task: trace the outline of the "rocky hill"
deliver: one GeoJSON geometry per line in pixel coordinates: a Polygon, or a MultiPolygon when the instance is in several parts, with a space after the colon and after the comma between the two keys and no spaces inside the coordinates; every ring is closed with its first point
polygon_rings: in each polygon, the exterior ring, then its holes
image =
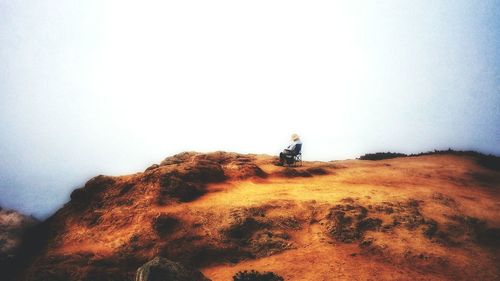
{"type": "Polygon", "coordinates": [[[481,165],[476,156],[441,154],[370,161],[354,160],[326,162],[304,162],[303,166],[290,168],[274,166],[275,158],[264,155],[245,155],[221,152],[205,154],[190,152],[172,156],[140,173],[117,177],[97,176],[72,193],[70,202],[41,224],[27,236],[17,264],[18,270],[14,280],[25,281],[86,280],[91,281],[134,280],[138,267],[158,256],[198,270],[209,280],[229,281],[239,271],[247,270],[270,271],[288,280],[500,280],[500,171],[481,165]]]}
{"type": "Polygon", "coordinates": [[[39,222],[33,217],[24,215],[14,210],[6,209],[0,207],[0,272],[5,272],[12,267],[22,241],[22,238],[26,231],[34,227],[39,222]]]}

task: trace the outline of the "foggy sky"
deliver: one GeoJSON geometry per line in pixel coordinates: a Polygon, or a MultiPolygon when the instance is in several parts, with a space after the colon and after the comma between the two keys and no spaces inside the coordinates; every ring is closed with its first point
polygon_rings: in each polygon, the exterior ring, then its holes
{"type": "Polygon", "coordinates": [[[500,154],[500,1],[358,1],[179,1],[159,2],[141,1],[0,1],[0,205],[45,217],[68,201],[70,192],[97,174],[117,175],[138,172],[172,154],[187,150],[277,154],[287,143],[291,133],[302,135],[305,160],[329,160],[354,158],[368,152],[391,151],[410,153],[450,148],[500,154]]]}

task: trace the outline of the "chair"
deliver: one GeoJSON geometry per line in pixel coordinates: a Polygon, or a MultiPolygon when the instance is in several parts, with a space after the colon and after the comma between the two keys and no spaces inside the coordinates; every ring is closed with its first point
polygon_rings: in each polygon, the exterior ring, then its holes
{"type": "Polygon", "coordinates": [[[302,144],[296,144],[292,153],[293,154],[287,155],[286,156],[286,164],[288,164],[288,166],[302,166],[302,156],[301,152],[302,144]]]}

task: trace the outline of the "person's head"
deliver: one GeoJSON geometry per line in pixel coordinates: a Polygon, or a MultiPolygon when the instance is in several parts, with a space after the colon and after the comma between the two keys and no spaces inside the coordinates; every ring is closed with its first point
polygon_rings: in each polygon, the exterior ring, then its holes
{"type": "Polygon", "coordinates": [[[291,135],[291,139],[292,141],[296,141],[300,139],[298,135],[294,133],[294,134],[291,135]]]}

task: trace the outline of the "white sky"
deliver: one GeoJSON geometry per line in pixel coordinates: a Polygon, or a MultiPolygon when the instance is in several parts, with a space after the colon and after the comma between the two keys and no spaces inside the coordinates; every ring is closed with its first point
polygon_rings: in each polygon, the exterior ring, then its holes
{"type": "Polygon", "coordinates": [[[500,154],[500,22],[500,2],[491,1],[444,1],[207,1],[0,1],[0,199],[0,204],[44,216],[68,199],[69,192],[95,174],[121,174],[139,171],[169,155],[186,150],[209,151],[216,150],[276,154],[287,144],[290,134],[295,132],[303,137],[305,160],[328,160],[354,158],[367,152],[388,151],[411,153],[451,147],[500,154]]]}

